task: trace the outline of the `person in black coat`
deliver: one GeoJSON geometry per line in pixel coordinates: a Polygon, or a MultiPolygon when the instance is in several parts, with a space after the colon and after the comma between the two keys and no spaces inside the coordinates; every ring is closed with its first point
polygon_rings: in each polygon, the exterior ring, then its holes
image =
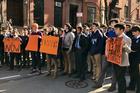
{"type": "Polygon", "coordinates": [[[137,89],[136,93],[140,93],[140,27],[136,26],[135,26],[133,27],[132,28],[132,33],[134,36],[132,39],[132,47],[131,45],[132,53],[131,51],[129,59],[130,61],[130,65],[129,69],[130,77],[130,81],[129,85],[127,89],[130,90],[136,91],[135,90],[136,87],[137,89]]]}
{"type": "MultiPolygon", "coordinates": [[[[20,63],[21,65],[20,61],[21,63],[21,57],[20,53],[16,53],[10,52],[9,55],[10,55],[9,58],[10,59],[9,66],[10,66],[9,70],[14,70],[14,59],[16,59],[16,66],[20,71],[19,67],[20,69],[20,63]]],[[[21,45],[22,41],[20,37],[19,38],[19,33],[16,28],[15,28],[8,37],[5,38],[12,38],[19,39],[21,41],[19,42],[21,45]]]]}
{"type": "Polygon", "coordinates": [[[83,33],[82,32],[83,28],[80,26],[78,26],[76,32],[77,30],[77,34],[73,44],[73,50],[75,53],[76,70],[77,72],[75,78],[78,78],[82,81],[86,79],[87,66],[87,62],[88,48],[88,41],[87,36],[83,33]]]}
{"type": "Polygon", "coordinates": [[[33,69],[32,67],[32,72],[31,73],[39,72],[37,73],[42,74],[41,69],[41,58],[39,50],[40,50],[40,46],[41,42],[42,34],[38,29],[38,24],[37,23],[33,23],[32,26],[32,30],[31,35],[37,35],[38,37],[38,47],[37,51],[31,51],[32,65],[33,69]]]}
{"type": "Polygon", "coordinates": [[[22,53],[21,54],[23,58],[22,59],[22,67],[26,67],[27,65],[30,66],[30,60],[29,55],[29,51],[26,51],[25,49],[27,45],[29,37],[28,34],[28,30],[24,28],[23,33],[22,31],[22,35],[20,35],[21,40],[22,38],[21,51],[22,53]]]}
{"type": "Polygon", "coordinates": [[[4,64],[4,42],[3,44],[4,35],[2,34],[0,34],[0,66],[4,64]]]}

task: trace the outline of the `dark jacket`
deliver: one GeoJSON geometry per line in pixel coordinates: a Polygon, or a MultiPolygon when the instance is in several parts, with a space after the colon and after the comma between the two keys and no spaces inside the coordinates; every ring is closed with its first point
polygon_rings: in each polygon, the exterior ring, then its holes
{"type": "Polygon", "coordinates": [[[129,55],[130,57],[130,61],[135,62],[139,62],[140,64],[140,38],[133,38],[132,41],[132,46],[131,47],[132,51],[136,51],[135,52],[131,52],[129,55]]]}
{"type": "Polygon", "coordinates": [[[87,54],[88,52],[88,50],[89,44],[87,36],[83,33],[80,34],[79,44],[80,48],[77,48],[76,45],[76,41],[78,37],[78,35],[76,35],[76,39],[75,37],[73,44],[73,50],[72,48],[73,51],[80,50],[82,52],[80,53],[87,54]]]}
{"type": "Polygon", "coordinates": [[[133,37],[131,30],[125,33],[125,34],[132,39],[133,37]]]}
{"type": "Polygon", "coordinates": [[[0,51],[3,51],[4,49],[4,42],[3,44],[4,35],[0,34],[0,51]]]}
{"type": "Polygon", "coordinates": [[[27,45],[29,37],[27,36],[20,36],[21,40],[22,38],[21,50],[24,51],[25,51],[25,49],[27,45]]]}
{"type": "Polygon", "coordinates": [[[104,47],[103,43],[104,45],[104,39],[102,34],[98,29],[94,34],[94,32],[89,35],[89,39],[91,47],[90,45],[90,48],[89,53],[93,55],[96,54],[102,54],[104,47]]]}

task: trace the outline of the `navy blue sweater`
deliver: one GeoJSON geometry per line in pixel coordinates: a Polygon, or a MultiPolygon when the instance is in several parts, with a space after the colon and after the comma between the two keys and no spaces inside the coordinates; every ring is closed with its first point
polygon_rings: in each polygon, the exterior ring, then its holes
{"type": "Polygon", "coordinates": [[[18,36],[22,39],[21,50],[24,51],[25,51],[25,49],[27,45],[29,37],[27,36],[18,36]]]}
{"type": "Polygon", "coordinates": [[[103,48],[104,50],[104,44],[103,46],[104,42],[102,41],[104,41],[102,33],[98,30],[94,33],[93,31],[91,34],[89,34],[88,38],[89,36],[90,46],[89,53],[93,55],[96,54],[102,54],[103,48]]]}
{"type": "Polygon", "coordinates": [[[130,55],[130,61],[136,62],[140,63],[140,38],[133,38],[132,40],[132,44],[131,49],[134,51],[136,52],[131,52],[130,55]]]}

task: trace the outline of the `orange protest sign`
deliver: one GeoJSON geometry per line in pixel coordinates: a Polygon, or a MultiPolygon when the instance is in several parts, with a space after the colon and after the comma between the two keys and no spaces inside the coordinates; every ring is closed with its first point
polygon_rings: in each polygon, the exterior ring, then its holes
{"type": "Polygon", "coordinates": [[[123,38],[115,38],[113,39],[107,39],[106,44],[106,53],[107,61],[110,62],[114,63],[115,64],[119,64],[117,65],[121,64],[122,60],[122,54],[123,42],[123,38]]]}
{"type": "Polygon", "coordinates": [[[31,51],[38,51],[38,37],[40,36],[36,35],[30,35],[29,38],[28,43],[26,47],[26,50],[31,51]]]}
{"type": "Polygon", "coordinates": [[[41,52],[49,54],[57,55],[58,47],[59,41],[59,37],[51,36],[44,36],[43,35],[40,49],[40,53],[41,52]]]}
{"type": "Polygon", "coordinates": [[[21,43],[19,38],[6,38],[3,40],[4,44],[4,52],[16,53],[20,53],[21,51],[20,52],[20,47],[21,43]]]}

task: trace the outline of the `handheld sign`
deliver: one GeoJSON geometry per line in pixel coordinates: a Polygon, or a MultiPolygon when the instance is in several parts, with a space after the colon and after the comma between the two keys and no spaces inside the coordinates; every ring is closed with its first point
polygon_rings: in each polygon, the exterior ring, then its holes
{"type": "Polygon", "coordinates": [[[54,55],[57,55],[58,47],[59,41],[59,37],[51,36],[43,36],[42,39],[40,50],[40,52],[54,55]]]}
{"type": "Polygon", "coordinates": [[[26,50],[31,51],[38,51],[38,40],[39,38],[38,37],[40,36],[36,35],[30,35],[29,38],[28,45],[27,43],[26,50]]]}
{"type": "Polygon", "coordinates": [[[20,47],[21,43],[19,38],[6,38],[3,40],[4,44],[4,52],[15,53],[20,53],[21,51],[20,47]]]}
{"type": "Polygon", "coordinates": [[[107,39],[106,43],[106,47],[105,54],[106,52],[107,61],[112,63],[115,64],[120,65],[122,62],[122,54],[123,42],[123,38],[118,38],[110,39],[111,38],[107,39]]]}

